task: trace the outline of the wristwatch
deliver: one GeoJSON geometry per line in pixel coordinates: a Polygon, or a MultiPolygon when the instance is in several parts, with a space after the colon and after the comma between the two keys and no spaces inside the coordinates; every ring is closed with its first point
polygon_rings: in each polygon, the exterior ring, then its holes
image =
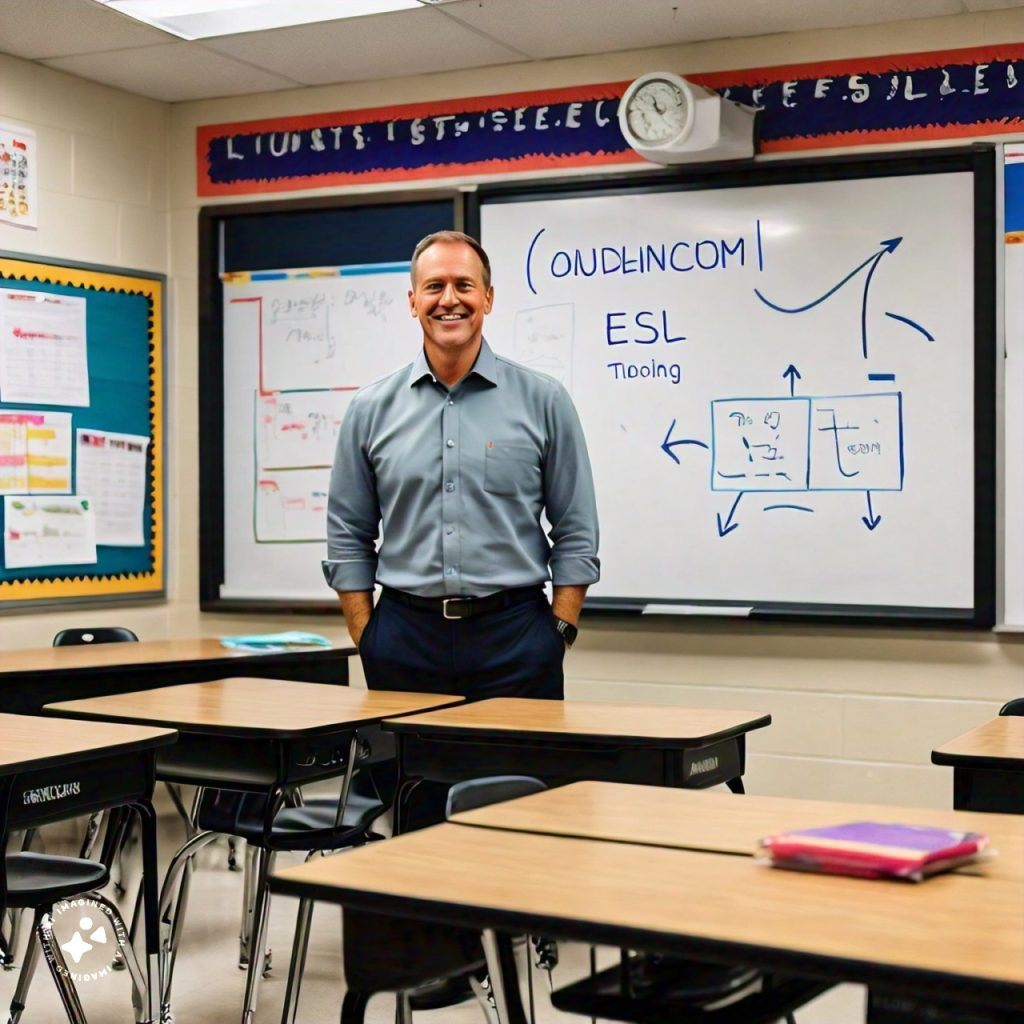
{"type": "Polygon", "coordinates": [[[577,639],[578,633],[578,628],[571,623],[561,618],[555,617],[555,626],[556,630],[561,636],[567,647],[571,647],[577,639]]]}

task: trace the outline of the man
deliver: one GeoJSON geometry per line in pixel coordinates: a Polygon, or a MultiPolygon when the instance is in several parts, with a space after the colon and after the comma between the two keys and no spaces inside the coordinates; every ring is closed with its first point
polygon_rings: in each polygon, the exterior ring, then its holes
{"type": "Polygon", "coordinates": [[[597,515],[591,471],[583,433],[569,395],[559,382],[495,355],[483,338],[484,319],[494,304],[488,257],[477,241],[459,232],[445,231],[426,236],[413,251],[409,305],[423,332],[423,348],[412,364],[358,391],[341,426],[330,489],[325,577],[339,595],[347,626],[359,649],[369,687],[460,694],[475,699],[498,696],[563,698],[563,652],[574,641],[586,588],[599,578],[597,515]],[[383,589],[375,610],[372,599],[375,580],[383,589]],[[542,590],[549,577],[553,585],[551,605],[542,590]],[[543,512],[551,525],[547,537],[540,521],[543,512]]]}

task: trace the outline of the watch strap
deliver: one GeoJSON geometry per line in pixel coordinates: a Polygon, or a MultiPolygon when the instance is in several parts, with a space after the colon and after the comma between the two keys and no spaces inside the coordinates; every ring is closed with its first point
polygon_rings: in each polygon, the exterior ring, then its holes
{"type": "Polygon", "coordinates": [[[557,631],[562,637],[567,646],[571,647],[577,639],[578,633],[578,628],[570,622],[555,616],[555,627],[557,631]]]}

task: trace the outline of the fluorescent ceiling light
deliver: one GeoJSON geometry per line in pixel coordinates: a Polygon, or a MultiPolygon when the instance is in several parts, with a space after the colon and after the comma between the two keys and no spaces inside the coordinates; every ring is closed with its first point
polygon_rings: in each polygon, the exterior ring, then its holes
{"type": "Polygon", "coordinates": [[[94,0],[108,8],[188,40],[275,29],[289,26],[316,23],[439,5],[452,0],[303,0],[299,3],[294,0],[94,0]]]}

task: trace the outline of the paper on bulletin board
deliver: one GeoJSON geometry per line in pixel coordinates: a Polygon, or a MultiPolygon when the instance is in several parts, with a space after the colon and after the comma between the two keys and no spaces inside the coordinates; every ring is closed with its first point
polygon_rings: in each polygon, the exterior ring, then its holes
{"type": "Polygon", "coordinates": [[[86,406],[90,404],[86,328],[86,298],[43,292],[0,289],[0,401],[47,405],[86,406]]]}
{"type": "Polygon", "coordinates": [[[0,494],[70,493],[71,489],[71,414],[33,410],[0,411],[0,494]]]}
{"type": "Polygon", "coordinates": [[[76,431],[76,484],[79,492],[90,496],[96,524],[96,542],[101,545],[126,547],[141,546],[145,543],[143,527],[146,487],[147,454],[150,439],[144,436],[81,428],[76,431]]]}
{"type": "Polygon", "coordinates": [[[60,565],[93,564],[97,562],[95,522],[89,499],[81,496],[56,497],[5,496],[4,501],[4,563],[7,569],[16,569],[60,565]]]}
{"type": "Polygon", "coordinates": [[[0,124],[0,221],[23,227],[35,229],[38,225],[38,160],[36,136],[34,132],[17,126],[0,124]]]}

